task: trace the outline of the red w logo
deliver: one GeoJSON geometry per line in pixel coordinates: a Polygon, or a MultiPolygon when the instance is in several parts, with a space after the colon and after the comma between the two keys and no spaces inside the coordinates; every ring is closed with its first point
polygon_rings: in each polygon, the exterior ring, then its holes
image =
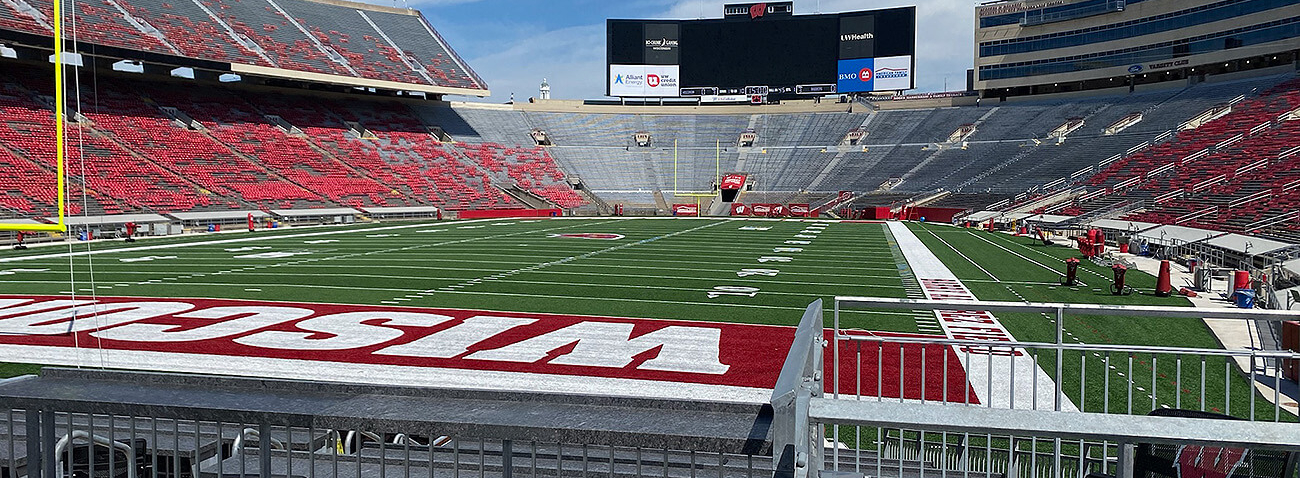
{"type": "Polygon", "coordinates": [[[751,6],[749,12],[751,19],[756,19],[764,16],[767,8],[767,3],[759,3],[751,6]]]}

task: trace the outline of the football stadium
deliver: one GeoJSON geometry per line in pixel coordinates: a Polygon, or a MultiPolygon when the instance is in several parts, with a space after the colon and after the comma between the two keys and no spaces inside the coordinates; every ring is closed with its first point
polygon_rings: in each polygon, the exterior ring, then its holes
{"type": "Polygon", "coordinates": [[[934,1],[825,12],[801,2],[718,4],[696,18],[604,18],[604,90],[595,98],[555,98],[540,71],[536,97],[506,102],[441,33],[434,2],[417,9],[341,0],[0,0],[0,478],[637,477],[802,478],[1300,478],[1300,2],[1293,0],[999,0],[965,4],[973,46],[963,85],[925,89],[934,1]]]}

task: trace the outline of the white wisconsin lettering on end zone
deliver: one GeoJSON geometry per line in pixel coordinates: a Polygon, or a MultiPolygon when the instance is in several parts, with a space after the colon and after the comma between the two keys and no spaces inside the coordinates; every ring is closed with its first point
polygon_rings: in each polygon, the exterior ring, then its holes
{"type": "Polygon", "coordinates": [[[563,367],[579,367],[588,371],[611,370],[603,375],[631,378],[657,372],[719,376],[718,385],[763,386],[753,378],[754,370],[777,370],[780,363],[756,364],[762,361],[731,350],[729,363],[723,361],[724,328],[730,335],[729,346],[788,340],[767,327],[730,324],[676,325],[668,321],[504,313],[489,314],[457,309],[395,310],[364,306],[262,303],[247,301],[103,298],[96,300],[70,300],[48,297],[38,300],[4,297],[0,299],[0,346],[34,347],[49,346],[69,352],[57,363],[51,355],[20,353],[11,359],[22,362],[78,364],[80,347],[72,335],[82,334],[81,344],[94,342],[97,353],[108,359],[128,351],[150,352],[163,370],[194,370],[184,359],[167,359],[193,352],[266,361],[268,367],[287,357],[316,361],[385,364],[402,357],[401,364],[535,373],[564,372],[563,367]],[[529,364],[533,367],[521,370],[510,363],[529,364]],[[746,363],[733,365],[743,356],[746,363]]]}
{"type": "Polygon", "coordinates": [[[259,306],[261,307],[214,307],[182,314],[175,314],[175,318],[188,319],[200,319],[216,321],[208,325],[183,329],[182,325],[132,323],[95,332],[90,335],[103,339],[144,342],[184,342],[210,340],[237,334],[307,317],[316,312],[306,308],[259,306]],[[240,317],[232,320],[218,321],[232,317],[240,317]]]}
{"type": "Polygon", "coordinates": [[[486,338],[501,334],[517,327],[534,323],[536,319],[512,317],[486,316],[475,316],[463,320],[460,324],[405,344],[396,345],[377,350],[375,354],[413,357],[452,358],[463,355],[469,351],[470,347],[486,338]]]}
{"type": "MultiPolygon", "coordinates": [[[[1037,365],[1025,349],[1016,348],[986,349],[954,347],[954,351],[965,369],[972,388],[982,404],[997,408],[1032,409],[1036,403],[1038,409],[1053,409],[1055,402],[1055,381],[1037,365]],[[1013,376],[1022,383],[1012,384],[1013,376]]],[[[933,300],[977,300],[975,296],[925,245],[904,223],[888,222],[888,226],[927,298],[933,300]]],[[[985,311],[935,311],[936,316],[949,339],[988,341],[992,345],[998,342],[1012,342],[1016,340],[992,313],[985,311]]],[[[1079,411],[1069,397],[1063,394],[1060,398],[1060,411],[1079,411]]]]}
{"type": "Polygon", "coordinates": [[[559,330],[496,349],[477,352],[466,358],[531,363],[543,359],[554,350],[574,344],[572,351],[548,362],[552,364],[604,367],[624,367],[632,363],[636,355],[662,348],[656,357],[645,361],[638,369],[714,374],[725,374],[730,367],[721,363],[718,355],[720,336],[719,329],[692,327],[670,326],[631,339],[634,324],[625,323],[581,322],[559,330]]]}

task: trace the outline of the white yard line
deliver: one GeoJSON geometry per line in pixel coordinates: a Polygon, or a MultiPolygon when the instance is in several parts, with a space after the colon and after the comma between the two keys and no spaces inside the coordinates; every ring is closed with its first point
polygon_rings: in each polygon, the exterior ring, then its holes
{"type": "MultiPolygon", "coordinates": [[[[1064,275],[1057,269],[1022,255],[1003,246],[987,239],[975,233],[971,233],[972,236],[1004,251],[1047,270],[1051,271],[1059,276],[1064,277],[1064,275]]],[[[1080,285],[1087,286],[1084,284],[1080,281],[1080,285]]]]}
{"type": "Polygon", "coordinates": [[[455,289],[477,285],[482,282],[496,280],[518,274],[542,269],[556,265],[566,264],[577,260],[586,259],[601,254],[629,248],[716,226],[731,221],[717,221],[692,228],[669,233],[635,242],[620,244],[599,250],[542,263],[535,264],[529,267],[519,268],[465,281],[455,285],[436,289],[429,289],[416,294],[421,298],[447,292],[451,289],[455,289]]]}
{"type": "MultiPolygon", "coordinates": [[[[584,225],[582,224],[566,224],[568,225],[537,230],[518,231],[490,236],[479,236],[435,243],[416,245],[331,256],[320,256],[294,261],[260,264],[213,272],[182,274],[174,276],[148,280],[134,283],[138,285],[145,285],[156,284],[164,281],[174,281],[183,278],[205,277],[211,275],[224,275],[263,269],[298,265],[356,257],[433,247],[528,234],[564,229],[584,225]]],[[[314,288],[328,288],[355,289],[355,286],[351,287],[318,286],[314,288]]],[[[621,222],[617,220],[598,222],[597,224],[603,224],[621,222]]],[[[406,289],[376,289],[375,290],[406,291],[406,289]]],[[[274,286],[285,286],[285,284],[279,284],[274,286]]],[[[302,285],[306,288],[314,287],[302,285]]],[[[405,227],[413,227],[412,224],[405,227]]],[[[168,284],[178,284],[172,282],[168,284]]]]}
{"type": "Polygon", "coordinates": [[[937,234],[930,230],[926,227],[922,226],[929,234],[940,241],[951,250],[959,255],[991,278],[996,282],[1002,282],[999,278],[953,246],[937,234]]]}
{"type": "MultiPolygon", "coordinates": [[[[1003,349],[1006,353],[990,354],[964,350],[954,345],[953,351],[962,363],[972,388],[984,407],[1026,409],[1054,405],[1059,397],[1061,411],[1079,411],[1068,396],[1056,397],[1054,380],[1035,363],[1028,351],[1021,349],[1003,349]],[[1011,381],[1017,376],[1031,380],[1036,387],[1011,381]]],[[[960,300],[976,300],[975,296],[920,240],[903,222],[888,222],[889,228],[928,299],[960,300]]],[[[1016,340],[995,316],[987,311],[935,311],[947,337],[971,340],[970,336],[986,337],[991,344],[1016,340]]]]}
{"type": "MultiPolygon", "coordinates": [[[[442,294],[457,294],[480,295],[512,297],[562,299],[567,300],[583,300],[652,303],[680,305],[726,307],[749,308],[781,310],[804,311],[807,307],[739,304],[731,304],[685,301],[656,300],[648,299],[636,299],[578,296],[549,295],[539,294],[527,294],[496,292],[459,291],[441,291],[442,294]]],[[[907,317],[914,317],[913,313],[882,311],[867,311],[841,310],[841,314],[887,315],[907,317]]]]}
{"type": "MultiPolygon", "coordinates": [[[[1013,245],[1017,245],[1027,250],[1054,260],[1059,260],[1059,258],[1038,250],[1019,244],[1012,243],[1013,245]]],[[[1110,281],[1112,278],[1100,273],[1096,272],[1086,267],[1081,267],[1080,270],[1096,276],[1106,281],[1110,281]]],[[[1081,282],[1080,280],[1080,285],[1086,285],[1081,282]]]]}
{"type": "MultiPolygon", "coordinates": [[[[311,237],[347,234],[362,234],[378,231],[430,227],[430,223],[421,223],[350,230],[338,230],[286,235],[246,237],[241,238],[164,244],[118,248],[102,249],[74,252],[0,258],[0,263],[27,261],[38,259],[61,258],[92,255],[172,249],[208,245],[216,245],[311,237]]],[[[478,220],[462,221],[441,224],[460,224],[490,221],[488,218],[478,220]]]]}

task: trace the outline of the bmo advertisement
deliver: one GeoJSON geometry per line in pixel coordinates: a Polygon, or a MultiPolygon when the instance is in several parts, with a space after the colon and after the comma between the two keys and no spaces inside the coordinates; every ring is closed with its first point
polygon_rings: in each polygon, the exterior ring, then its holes
{"type": "Polygon", "coordinates": [[[791,1],[725,5],[722,18],[691,20],[631,20],[611,19],[607,21],[607,95],[617,97],[695,97],[707,102],[709,98],[732,97],[775,99],[807,97],[841,93],[899,91],[915,88],[915,57],[916,27],[915,6],[828,14],[797,14],[791,1]]]}
{"type": "Polygon", "coordinates": [[[840,60],[837,87],[837,91],[841,93],[905,90],[912,88],[914,81],[912,73],[912,56],[899,56],[895,57],[840,60]]]}

